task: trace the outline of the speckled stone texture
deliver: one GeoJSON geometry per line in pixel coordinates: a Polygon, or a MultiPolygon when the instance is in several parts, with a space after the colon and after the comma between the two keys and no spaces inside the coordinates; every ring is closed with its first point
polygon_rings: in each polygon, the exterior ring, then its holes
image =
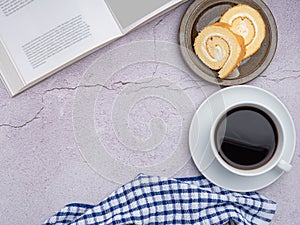
{"type": "MultiPolygon", "coordinates": [[[[14,98],[9,97],[2,83],[0,83],[0,143],[1,147],[0,164],[0,225],[23,224],[40,224],[67,203],[78,202],[92,204],[99,202],[124,182],[140,172],[150,172],[144,168],[154,166],[156,173],[176,177],[200,175],[189,156],[187,129],[194,111],[207,96],[220,88],[206,82],[173,66],[164,64],[159,60],[157,43],[164,41],[176,44],[180,21],[189,3],[187,3],[160,17],[56,74],[14,98]],[[125,45],[133,44],[138,41],[152,42],[153,58],[148,61],[138,62],[123,68],[110,75],[105,74],[106,68],[100,67],[98,69],[105,79],[96,84],[85,83],[87,76],[91,75],[92,68],[102,57],[118,51],[125,45]],[[89,145],[89,141],[84,145],[81,140],[82,130],[78,133],[78,121],[93,121],[94,134],[109,158],[114,160],[113,164],[108,163],[101,167],[92,169],[82,155],[82,148],[89,145]],[[84,110],[79,114],[73,113],[85,108],[84,97],[88,103],[90,93],[95,93],[94,88],[98,88],[93,103],[93,118],[85,117],[84,110]],[[184,161],[172,159],[172,154],[182,154],[184,161]],[[118,173],[123,167],[118,167],[118,163],[129,170],[118,173]],[[160,166],[171,160],[173,160],[168,167],[160,166]],[[103,173],[98,169],[104,168],[103,173]],[[181,107],[181,102],[186,107],[181,107]]],[[[297,134],[300,130],[300,51],[300,27],[298,21],[300,6],[299,0],[277,1],[265,1],[274,15],[278,26],[279,40],[276,54],[268,69],[259,77],[248,84],[263,88],[275,94],[288,108],[294,120],[297,134]]],[[[293,169],[267,188],[258,192],[278,202],[278,210],[271,224],[300,224],[300,189],[300,166],[299,137],[292,163],[293,169]]],[[[180,59],[179,51],[175,58],[180,59]]],[[[87,124],[87,133],[91,125],[87,124]]]]}

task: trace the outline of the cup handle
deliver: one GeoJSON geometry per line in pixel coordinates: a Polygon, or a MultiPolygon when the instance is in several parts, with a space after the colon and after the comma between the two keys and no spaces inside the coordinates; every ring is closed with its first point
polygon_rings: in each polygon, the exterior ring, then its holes
{"type": "Polygon", "coordinates": [[[292,166],[284,160],[280,160],[278,164],[277,163],[277,167],[278,167],[282,170],[286,172],[289,172],[291,170],[292,166]]]}

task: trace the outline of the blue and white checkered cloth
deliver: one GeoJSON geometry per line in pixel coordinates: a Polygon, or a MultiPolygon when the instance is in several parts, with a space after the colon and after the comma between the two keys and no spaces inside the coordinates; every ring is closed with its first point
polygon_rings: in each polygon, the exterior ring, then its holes
{"type": "Polygon", "coordinates": [[[196,224],[203,225],[226,224],[251,225],[255,224],[262,225],[270,223],[276,209],[276,203],[262,196],[255,192],[239,193],[225,190],[211,183],[203,176],[192,178],[171,179],[153,176],[140,175],[135,179],[119,188],[103,201],[96,205],[76,204],[71,204],[66,206],[60,211],[46,221],[43,225],[62,224],[82,225],[91,224],[176,224],[196,224]]]}

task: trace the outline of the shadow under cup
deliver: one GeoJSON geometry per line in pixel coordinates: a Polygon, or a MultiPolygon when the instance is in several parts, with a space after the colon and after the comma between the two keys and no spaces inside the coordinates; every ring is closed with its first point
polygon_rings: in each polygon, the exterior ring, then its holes
{"type": "Polygon", "coordinates": [[[290,165],[281,159],[285,148],[285,139],[283,127],[278,117],[270,110],[258,103],[240,103],[229,107],[223,111],[220,115],[218,115],[211,129],[210,141],[213,152],[215,156],[222,166],[234,173],[245,176],[253,176],[265,173],[277,166],[285,171],[289,171],[291,167],[290,165]]]}

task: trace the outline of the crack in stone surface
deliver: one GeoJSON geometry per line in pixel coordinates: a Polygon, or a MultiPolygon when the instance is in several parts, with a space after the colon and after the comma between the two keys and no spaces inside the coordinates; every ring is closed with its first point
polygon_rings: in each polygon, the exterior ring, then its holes
{"type": "MultiPolygon", "coordinates": [[[[163,16],[156,22],[152,28],[153,34],[154,50],[154,59],[156,63],[157,61],[157,38],[156,27],[163,22],[164,19],[170,15],[170,11],[169,13],[167,13],[163,16]]],[[[158,65],[155,68],[154,73],[153,71],[153,76],[155,75],[157,71],[158,65]]]]}
{"type": "Polygon", "coordinates": [[[108,90],[114,90],[113,88],[109,88],[109,87],[103,84],[92,84],[88,85],[89,84],[85,85],[79,85],[71,87],[56,87],[49,89],[45,91],[44,90],[44,94],[45,94],[49,92],[55,91],[66,90],[77,90],[79,88],[87,88],[102,87],[108,90]]]}
{"type": "MultiPolygon", "coordinates": [[[[102,87],[106,89],[107,90],[114,91],[119,89],[121,87],[117,85],[121,85],[123,87],[131,84],[136,85],[140,85],[149,84],[155,80],[156,79],[152,77],[152,78],[146,81],[139,82],[133,81],[122,81],[122,80],[114,82],[113,83],[109,85],[99,84],[83,85],[79,85],[71,87],[55,87],[44,91],[44,95],[50,92],[55,91],[61,91],[63,90],[72,91],[76,90],[80,88],[87,88],[102,87]]],[[[149,89],[154,88],[152,89],[164,88],[168,88],[169,90],[176,91],[184,91],[195,88],[201,88],[210,85],[202,82],[204,81],[198,80],[189,79],[183,81],[188,82],[193,82],[194,85],[183,88],[177,87],[172,87],[174,88],[170,87],[173,86],[180,82],[181,80],[177,82],[173,82],[169,84],[156,85],[152,85],[141,87],[135,90],[132,91],[134,92],[138,92],[143,89],[149,89]]]]}
{"type": "Polygon", "coordinates": [[[277,78],[272,78],[266,75],[261,77],[265,78],[267,80],[275,82],[277,82],[277,83],[282,81],[285,80],[291,79],[295,79],[295,80],[300,78],[300,75],[296,76],[292,76],[277,78]]]}
{"type": "Polygon", "coordinates": [[[169,84],[159,85],[147,86],[141,87],[135,90],[132,91],[134,92],[138,92],[145,89],[152,89],[167,88],[168,90],[175,91],[185,91],[187,90],[197,88],[195,89],[200,89],[205,86],[209,86],[205,84],[203,85],[196,85],[183,88],[178,87],[174,86],[177,84],[175,83],[171,83],[169,84]],[[172,87],[173,86],[175,87],[172,87]]]}
{"type": "MultiPolygon", "coordinates": [[[[111,87],[112,86],[119,84],[122,84],[120,85],[125,86],[131,84],[137,85],[150,83],[155,79],[153,78],[152,78],[148,81],[139,82],[133,81],[125,81],[127,82],[123,81],[117,81],[113,83],[112,83],[111,87]]],[[[113,89],[111,90],[115,90],[117,89],[113,89]]]]}
{"type": "MultiPolygon", "coordinates": [[[[71,91],[77,90],[79,88],[89,88],[102,87],[106,89],[107,90],[116,90],[121,87],[113,87],[116,85],[121,85],[122,87],[126,86],[130,84],[138,85],[142,85],[151,83],[156,78],[153,78],[146,81],[141,82],[129,81],[118,81],[114,82],[109,86],[103,84],[79,85],[71,87],[55,87],[44,91],[43,95],[42,96],[42,104],[45,104],[45,100],[44,98],[47,93],[54,91],[60,91],[64,90],[71,91]]],[[[203,84],[205,85],[193,85],[188,87],[182,88],[174,86],[177,82],[174,83],[158,85],[152,85],[141,87],[135,90],[132,91],[134,92],[138,92],[143,89],[150,89],[167,88],[168,90],[177,91],[184,91],[195,88],[200,88],[207,85],[203,84]]],[[[35,114],[31,119],[19,125],[16,125],[8,123],[4,123],[0,124],[0,128],[3,127],[7,127],[11,128],[16,129],[22,128],[27,126],[36,120],[40,118],[39,116],[45,108],[45,106],[42,106],[35,114]]],[[[196,83],[200,82],[201,81],[190,80],[196,83]]]]}
{"type": "Polygon", "coordinates": [[[12,125],[14,124],[6,123],[0,124],[0,127],[7,127],[17,129],[25,127],[34,121],[40,118],[39,116],[41,113],[45,108],[44,105],[35,115],[34,117],[20,125],[12,125]]]}
{"type": "Polygon", "coordinates": [[[80,88],[89,88],[102,87],[107,90],[113,91],[119,89],[118,85],[125,86],[132,84],[136,84],[137,85],[150,83],[155,79],[153,78],[152,78],[148,81],[141,82],[129,81],[122,81],[122,80],[114,82],[113,83],[109,85],[101,84],[91,84],[79,85],[71,87],[55,87],[44,91],[44,95],[50,92],[55,91],[59,91],[68,90],[72,91],[76,90],[80,88]],[[116,86],[118,87],[115,87],[116,86]]]}
{"type": "Polygon", "coordinates": [[[158,69],[158,63],[156,63],[156,65],[152,74],[153,79],[156,74],[158,69]]]}

